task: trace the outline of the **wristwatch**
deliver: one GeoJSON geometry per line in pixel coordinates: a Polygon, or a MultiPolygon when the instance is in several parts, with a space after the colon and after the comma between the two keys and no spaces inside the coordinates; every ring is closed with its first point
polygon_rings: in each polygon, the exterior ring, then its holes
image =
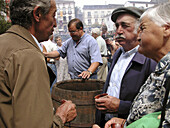
{"type": "Polygon", "coordinates": [[[88,70],[87,70],[90,74],[91,76],[92,74],[92,72],[88,70]]]}

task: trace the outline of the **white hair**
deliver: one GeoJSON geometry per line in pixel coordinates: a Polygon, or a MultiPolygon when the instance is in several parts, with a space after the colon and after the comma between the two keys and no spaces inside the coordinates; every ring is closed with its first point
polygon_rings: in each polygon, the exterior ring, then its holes
{"type": "Polygon", "coordinates": [[[92,33],[97,34],[99,37],[101,33],[99,28],[94,28],[93,30],[92,28],[92,33]]]}
{"type": "Polygon", "coordinates": [[[141,19],[145,16],[146,16],[156,24],[159,26],[168,25],[170,25],[170,2],[166,2],[166,3],[161,4],[152,8],[150,8],[142,14],[141,18],[139,19],[141,19]]]}

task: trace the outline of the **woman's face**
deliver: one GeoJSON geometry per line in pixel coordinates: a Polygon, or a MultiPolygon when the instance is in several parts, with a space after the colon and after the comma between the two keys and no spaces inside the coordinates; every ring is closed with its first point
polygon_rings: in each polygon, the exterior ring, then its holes
{"type": "Polygon", "coordinates": [[[154,59],[154,58],[158,53],[163,46],[164,44],[163,29],[164,28],[157,25],[146,16],[144,16],[141,21],[138,33],[138,39],[140,42],[139,52],[145,55],[146,56],[151,58],[154,59]]]}

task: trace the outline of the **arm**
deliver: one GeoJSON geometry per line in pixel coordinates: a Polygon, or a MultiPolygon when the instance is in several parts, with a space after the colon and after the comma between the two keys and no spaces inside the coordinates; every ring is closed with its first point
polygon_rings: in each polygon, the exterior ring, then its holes
{"type": "Polygon", "coordinates": [[[75,104],[72,103],[72,101],[68,101],[64,100],[64,103],[60,105],[57,109],[53,119],[53,128],[57,128],[64,127],[64,123],[69,122],[74,119],[77,115],[76,108],[75,104]]]}
{"type": "Polygon", "coordinates": [[[90,66],[87,71],[84,71],[80,74],[77,76],[84,78],[82,79],[86,79],[87,77],[87,80],[90,76],[91,75],[90,72],[93,73],[95,72],[99,65],[99,62],[93,62],[90,66]]]}
{"type": "Polygon", "coordinates": [[[96,108],[101,111],[111,112],[114,113],[112,112],[117,112],[119,107],[120,101],[118,98],[107,95],[107,96],[102,97],[97,99],[95,99],[96,108]]]}
{"type": "Polygon", "coordinates": [[[43,52],[44,56],[50,58],[56,58],[60,57],[60,55],[58,51],[54,51],[50,52],[43,52]]]}
{"type": "Polygon", "coordinates": [[[76,106],[76,105],[71,102],[73,101],[68,101],[64,100],[66,101],[58,107],[56,111],[55,115],[57,115],[61,118],[63,123],[64,123],[68,122],[72,120],[77,116],[76,109],[75,110],[76,106]]]}
{"type": "Polygon", "coordinates": [[[120,124],[118,125],[122,127],[120,128],[123,128],[126,120],[125,119],[117,118],[114,118],[110,119],[107,123],[106,121],[105,128],[109,128],[113,125],[111,124],[120,124]]]}

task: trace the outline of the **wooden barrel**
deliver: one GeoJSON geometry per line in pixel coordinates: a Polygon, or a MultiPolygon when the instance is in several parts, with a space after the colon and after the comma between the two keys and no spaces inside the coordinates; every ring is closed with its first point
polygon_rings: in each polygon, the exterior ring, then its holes
{"type": "Polygon", "coordinates": [[[94,96],[101,93],[104,83],[104,81],[96,80],[66,80],[68,81],[64,81],[56,83],[56,86],[53,87],[52,94],[53,103],[55,108],[57,108],[61,103],[59,102],[63,99],[70,100],[74,103],[76,104],[77,116],[74,120],[69,123],[66,123],[65,126],[70,127],[90,127],[94,124],[95,120],[95,112],[96,110],[94,100],[94,96]]]}

